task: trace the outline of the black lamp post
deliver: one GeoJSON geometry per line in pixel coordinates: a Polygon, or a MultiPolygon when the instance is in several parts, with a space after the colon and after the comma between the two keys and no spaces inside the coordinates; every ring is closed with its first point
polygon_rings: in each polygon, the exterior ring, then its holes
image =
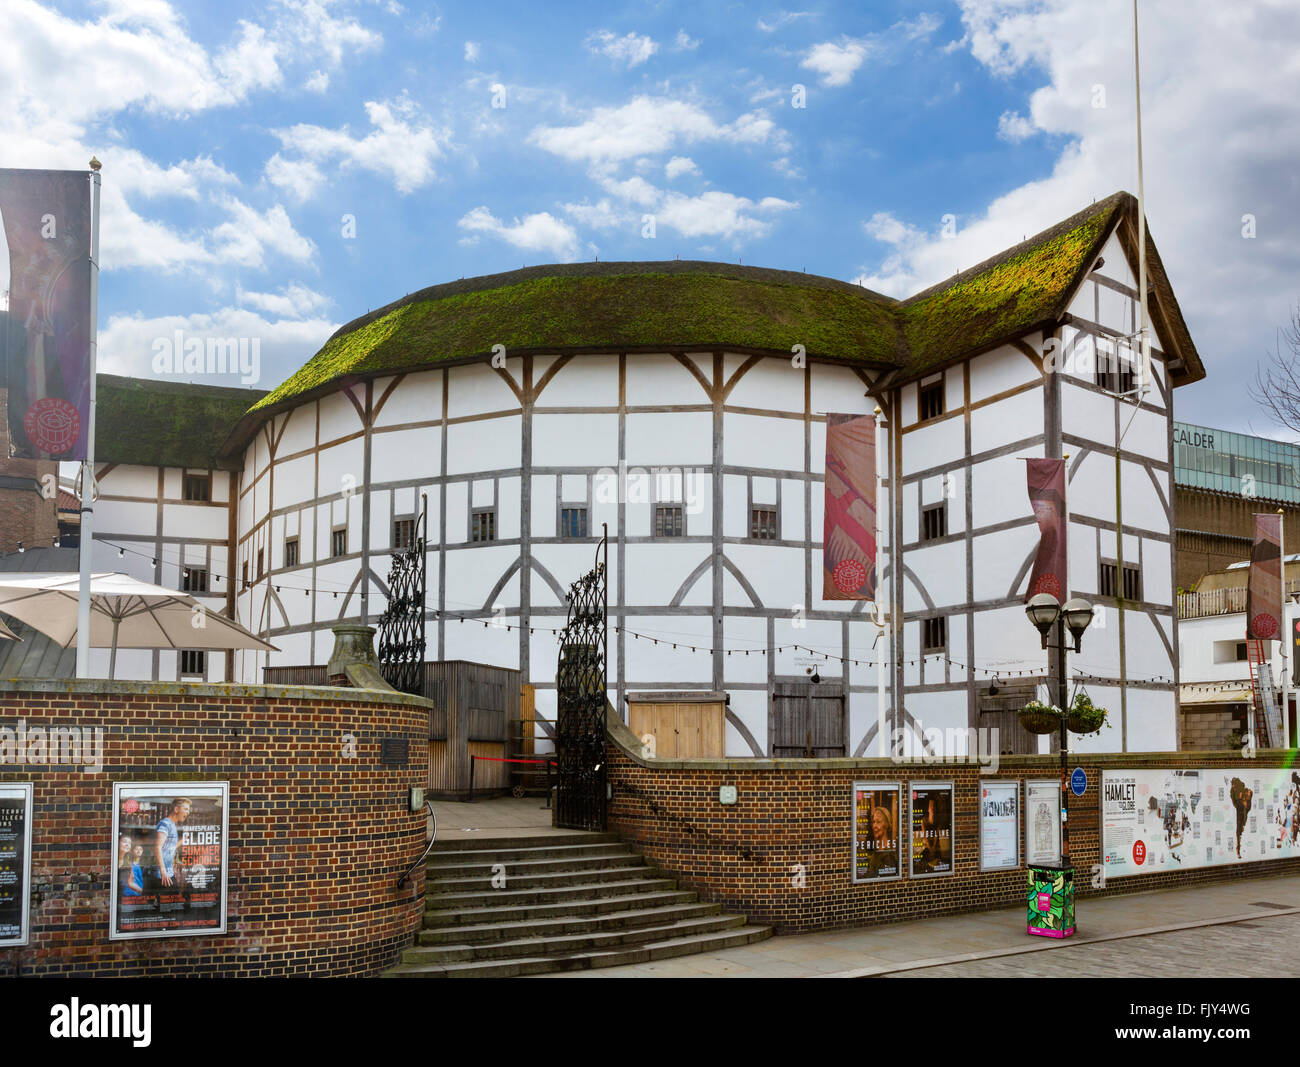
{"type": "Polygon", "coordinates": [[[1041,634],[1043,649],[1048,649],[1048,635],[1055,626],[1057,632],[1056,661],[1058,697],[1057,706],[1060,711],[1060,748],[1062,817],[1061,836],[1061,867],[1069,867],[1068,817],[1069,773],[1067,760],[1068,680],[1066,673],[1066,654],[1065,631],[1067,627],[1074,638],[1074,651],[1079,653],[1083,635],[1093,618],[1092,606],[1080,598],[1072,598],[1062,607],[1056,598],[1048,594],[1037,594],[1026,604],[1026,614],[1041,634]]]}

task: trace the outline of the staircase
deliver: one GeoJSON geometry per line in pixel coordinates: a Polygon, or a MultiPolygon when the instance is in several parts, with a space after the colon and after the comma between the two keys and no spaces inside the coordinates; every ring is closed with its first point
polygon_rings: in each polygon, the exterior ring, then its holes
{"type": "Polygon", "coordinates": [[[436,844],[427,864],[427,891],[423,930],[385,977],[509,977],[646,962],[753,943],[771,936],[771,928],[748,926],[745,916],[724,914],[721,905],[700,902],[696,893],[678,888],[676,881],[647,866],[643,858],[612,834],[577,832],[544,836],[443,841],[436,844]]]}

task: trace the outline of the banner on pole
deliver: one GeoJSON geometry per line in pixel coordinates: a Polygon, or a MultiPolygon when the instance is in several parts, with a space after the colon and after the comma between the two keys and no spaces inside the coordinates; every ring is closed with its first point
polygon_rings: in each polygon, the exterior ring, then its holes
{"type": "Polygon", "coordinates": [[[1254,540],[1251,553],[1247,592],[1247,639],[1282,640],[1281,606],[1282,594],[1281,516],[1274,514],[1256,514],[1254,540]]]}
{"type": "Polygon", "coordinates": [[[1027,460],[1028,496],[1040,529],[1040,540],[1025,599],[1045,592],[1063,602],[1067,586],[1067,535],[1065,519],[1066,488],[1065,463],[1063,459],[1034,459],[1027,460]]]}
{"type": "Polygon", "coordinates": [[[876,424],[873,415],[827,415],[823,557],[823,600],[875,600],[877,580],[875,571],[876,549],[876,424]]]}
{"type": "Polygon", "coordinates": [[[7,314],[4,325],[4,382],[8,391],[8,418],[12,451],[17,457],[37,459],[85,460],[90,396],[91,192],[87,172],[0,169],[0,215],[8,248],[10,277],[7,314]]]}

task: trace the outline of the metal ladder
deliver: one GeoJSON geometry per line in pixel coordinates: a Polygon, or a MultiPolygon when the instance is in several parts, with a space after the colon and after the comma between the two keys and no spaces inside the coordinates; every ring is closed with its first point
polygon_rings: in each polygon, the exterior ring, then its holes
{"type": "Polygon", "coordinates": [[[1252,698],[1256,721],[1260,736],[1257,740],[1261,748],[1281,747],[1283,734],[1279,692],[1273,682],[1271,661],[1266,656],[1263,640],[1253,639],[1247,642],[1252,686],[1252,698]]]}

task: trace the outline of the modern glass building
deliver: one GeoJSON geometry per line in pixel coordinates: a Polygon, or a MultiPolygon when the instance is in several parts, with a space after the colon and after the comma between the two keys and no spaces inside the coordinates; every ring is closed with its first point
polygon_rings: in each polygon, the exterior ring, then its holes
{"type": "Polygon", "coordinates": [[[1175,484],[1179,486],[1232,494],[1241,497],[1296,504],[1300,504],[1300,446],[1278,441],[1174,421],[1175,484]]]}

